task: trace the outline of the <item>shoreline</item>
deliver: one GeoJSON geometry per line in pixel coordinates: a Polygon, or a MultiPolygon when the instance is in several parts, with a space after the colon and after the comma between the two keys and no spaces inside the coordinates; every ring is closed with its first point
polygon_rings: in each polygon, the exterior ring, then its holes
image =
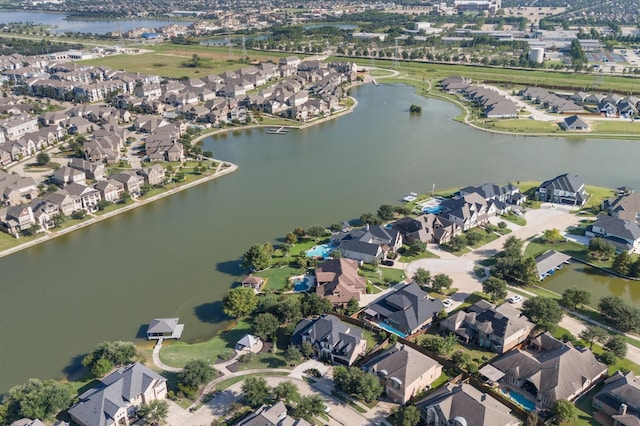
{"type": "Polygon", "coordinates": [[[41,237],[36,239],[5,250],[0,252],[0,259],[18,252],[77,230],[91,225],[125,212],[153,202],[191,188],[201,184],[234,172],[238,169],[238,165],[228,162],[215,159],[212,160],[219,163],[218,169],[212,174],[201,178],[180,186],[170,189],[165,192],[153,196],[147,199],[133,201],[135,202],[99,216],[92,215],[90,219],[70,227],[49,233],[41,237]],[[220,169],[224,165],[228,165],[225,169],[220,169]]]}

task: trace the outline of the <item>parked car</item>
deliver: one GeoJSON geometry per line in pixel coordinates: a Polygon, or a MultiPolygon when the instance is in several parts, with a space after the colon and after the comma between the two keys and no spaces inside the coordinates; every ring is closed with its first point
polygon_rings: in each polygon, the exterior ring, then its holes
{"type": "Polygon", "coordinates": [[[454,302],[453,300],[448,298],[448,299],[443,300],[443,304],[445,308],[449,308],[453,303],[454,302]]]}
{"type": "Polygon", "coordinates": [[[509,303],[511,303],[513,304],[521,302],[523,299],[523,297],[519,295],[515,295],[508,299],[509,303]]]}
{"type": "Polygon", "coordinates": [[[394,266],[394,261],[392,260],[383,260],[379,263],[384,266],[394,266]]]}

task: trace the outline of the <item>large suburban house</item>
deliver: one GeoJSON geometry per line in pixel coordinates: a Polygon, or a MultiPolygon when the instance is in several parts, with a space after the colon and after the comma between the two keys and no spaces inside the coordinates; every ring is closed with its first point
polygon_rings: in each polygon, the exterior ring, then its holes
{"type": "Polygon", "coordinates": [[[420,412],[422,421],[429,426],[515,426],[520,425],[521,421],[511,414],[510,409],[488,394],[480,391],[466,382],[455,384],[450,382],[420,401],[416,405],[420,412]]]}
{"type": "Polygon", "coordinates": [[[598,392],[593,398],[592,402],[593,408],[599,411],[603,415],[611,419],[613,426],[632,426],[640,424],[640,382],[633,372],[623,373],[619,371],[605,380],[603,389],[598,392]]]}
{"type": "Polygon", "coordinates": [[[490,350],[496,353],[501,354],[524,342],[529,336],[535,325],[522,316],[519,311],[506,304],[496,307],[483,301],[489,306],[479,309],[470,309],[468,313],[460,310],[440,322],[440,328],[455,334],[468,343],[473,342],[479,346],[490,350]]]}
{"type": "Polygon", "coordinates": [[[363,313],[363,317],[368,320],[373,321],[380,324],[382,321],[382,327],[386,329],[392,328],[396,334],[400,334],[403,337],[414,333],[424,327],[428,326],[439,312],[444,309],[443,302],[439,299],[431,299],[426,292],[421,289],[418,284],[413,282],[409,284],[399,284],[393,292],[389,293],[382,298],[367,306],[367,308],[363,313]]]}
{"type": "Polygon", "coordinates": [[[281,400],[272,406],[263,405],[257,410],[237,423],[235,424],[238,426],[310,426],[312,425],[303,419],[295,419],[289,416],[285,405],[281,400]]]}
{"type": "Polygon", "coordinates": [[[460,195],[463,196],[475,193],[479,194],[487,201],[493,200],[498,201],[503,203],[519,205],[526,201],[526,195],[520,193],[520,188],[510,183],[501,186],[493,183],[486,183],[478,186],[471,186],[465,187],[460,190],[460,195]]]}
{"type": "Polygon", "coordinates": [[[72,406],[68,411],[72,421],[81,426],[96,426],[129,425],[135,419],[138,408],[143,404],[147,404],[155,400],[162,400],[166,398],[167,392],[166,379],[138,362],[128,366],[117,369],[100,380],[98,386],[88,390],[78,397],[79,402],[72,406]]]}
{"type": "Polygon", "coordinates": [[[363,330],[359,328],[341,321],[335,315],[325,314],[315,319],[303,319],[296,326],[291,338],[291,344],[300,345],[304,342],[308,342],[312,345],[315,357],[350,366],[352,365],[359,356],[365,354],[367,343],[363,336],[363,330]]]}
{"type": "Polygon", "coordinates": [[[398,220],[393,224],[393,228],[401,233],[404,239],[409,242],[418,241],[428,244],[432,243],[441,244],[445,244],[449,242],[452,237],[460,235],[463,229],[455,223],[443,217],[429,213],[415,217],[407,216],[398,220]]]}
{"type": "Polygon", "coordinates": [[[146,332],[147,338],[148,340],[169,339],[180,339],[184,328],[184,324],[178,324],[179,318],[158,318],[152,320],[149,325],[146,332]]]}
{"type": "Polygon", "coordinates": [[[526,349],[514,349],[490,364],[505,375],[502,379],[509,384],[518,388],[535,401],[538,406],[549,407],[557,400],[562,399],[572,401],[590,389],[602,379],[607,376],[607,366],[597,360],[592,352],[588,348],[577,349],[569,342],[565,343],[553,337],[548,333],[544,333],[530,340],[529,345],[526,349]]]}
{"type": "Polygon", "coordinates": [[[398,231],[381,226],[367,226],[366,228],[353,230],[346,232],[340,232],[332,236],[331,242],[344,257],[367,263],[383,259],[390,252],[397,252],[402,245],[402,236],[398,231]]]}
{"type": "Polygon", "coordinates": [[[629,193],[627,194],[621,195],[615,198],[606,199],[602,205],[603,210],[608,211],[610,215],[622,219],[640,222],[640,193],[629,193]]]}
{"type": "Polygon", "coordinates": [[[483,196],[478,193],[474,192],[463,195],[459,197],[445,200],[440,204],[441,210],[440,215],[446,218],[457,225],[464,231],[486,224],[489,220],[489,218],[495,216],[497,212],[497,208],[495,203],[487,201],[483,196]]]}
{"type": "Polygon", "coordinates": [[[405,404],[425,388],[429,388],[434,381],[439,378],[442,373],[442,365],[426,355],[404,344],[396,343],[371,360],[365,367],[368,371],[375,374],[379,379],[384,387],[386,395],[396,403],[405,404]]]}
{"type": "Polygon", "coordinates": [[[628,220],[617,217],[605,215],[598,215],[595,223],[593,223],[585,234],[587,236],[603,238],[610,243],[615,246],[617,251],[630,253],[635,252],[640,252],[640,226],[635,220],[628,220]]]}
{"type": "Polygon", "coordinates": [[[359,301],[361,294],[366,294],[366,279],[358,274],[358,263],[354,260],[341,258],[327,260],[317,267],[315,271],[316,281],[316,294],[320,297],[328,299],[335,306],[345,306],[352,299],[359,301]]]}
{"type": "Polygon", "coordinates": [[[587,200],[588,196],[586,192],[584,181],[576,175],[566,173],[544,182],[536,190],[536,196],[539,201],[570,205],[578,207],[583,206],[587,200]]]}

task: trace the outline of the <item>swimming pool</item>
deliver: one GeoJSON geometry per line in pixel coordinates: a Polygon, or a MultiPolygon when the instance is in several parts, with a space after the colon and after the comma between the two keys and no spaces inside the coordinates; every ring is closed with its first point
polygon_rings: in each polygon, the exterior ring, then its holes
{"type": "Polygon", "coordinates": [[[404,338],[408,335],[407,334],[400,331],[393,327],[387,323],[382,321],[381,321],[377,323],[379,327],[385,330],[404,338]]]}
{"type": "Polygon", "coordinates": [[[535,403],[518,392],[510,389],[507,391],[503,389],[502,393],[514,400],[517,403],[522,406],[528,411],[535,411],[536,407],[535,403]]]}
{"type": "Polygon", "coordinates": [[[311,249],[306,251],[306,257],[316,257],[329,258],[331,253],[335,250],[335,247],[329,244],[322,244],[315,246],[311,249]]]}
{"type": "Polygon", "coordinates": [[[293,285],[293,292],[299,293],[301,292],[305,292],[309,290],[314,286],[315,280],[313,276],[307,275],[299,276],[291,278],[293,285]]]}

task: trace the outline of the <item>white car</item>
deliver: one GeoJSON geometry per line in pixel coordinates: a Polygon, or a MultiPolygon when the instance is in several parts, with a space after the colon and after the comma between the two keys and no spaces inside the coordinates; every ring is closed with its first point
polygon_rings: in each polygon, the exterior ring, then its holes
{"type": "Polygon", "coordinates": [[[453,300],[451,299],[446,299],[442,301],[445,308],[449,308],[453,303],[453,300]]]}
{"type": "Polygon", "coordinates": [[[523,299],[523,297],[519,295],[515,295],[508,299],[509,303],[511,303],[513,304],[521,302],[523,299]]]}

